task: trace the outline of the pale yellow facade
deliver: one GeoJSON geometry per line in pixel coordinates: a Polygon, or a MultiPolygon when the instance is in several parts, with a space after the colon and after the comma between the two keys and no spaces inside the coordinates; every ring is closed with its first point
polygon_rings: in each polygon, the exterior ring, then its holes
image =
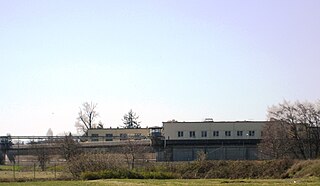
{"type": "Polygon", "coordinates": [[[145,139],[149,137],[149,133],[150,129],[146,128],[129,129],[123,128],[105,128],[103,129],[89,129],[88,132],[89,141],[117,141],[129,139],[134,139],[138,140],[145,139]]]}

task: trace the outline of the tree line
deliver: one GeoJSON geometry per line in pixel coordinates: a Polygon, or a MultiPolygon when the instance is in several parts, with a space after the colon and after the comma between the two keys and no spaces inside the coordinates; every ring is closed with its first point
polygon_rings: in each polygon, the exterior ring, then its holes
{"type": "Polygon", "coordinates": [[[265,126],[262,132],[262,139],[259,148],[260,152],[264,158],[280,159],[284,158],[305,159],[311,159],[318,158],[320,154],[320,100],[313,102],[306,101],[304,102],[297,101],[293,103],[285,100],[280,104],[274,105],[268,109],[267,114],[268,122],[265,126]]]}
{"type": "MultiPolygon", "coordinates": [[[[97,106],[97,103],[90,103],[86,102],[81,105],[83,106],[78,109],[80,110],[78,114],[77,120],[75,126],[77,129],[78,133],[83,133],[81,134],[87,135],[87,131],[90,129],[95,128],[104,128],[104,124],[100,121],[96,123],[97,118],[98,120],[99,114],[96,110],[97,106]]],[[[137,114],[130,109],[123,117],[122,119],[124,126],[121,127],[128,128],[140,128],[140,121],[138,121],[139,117],[137,114]]]]}

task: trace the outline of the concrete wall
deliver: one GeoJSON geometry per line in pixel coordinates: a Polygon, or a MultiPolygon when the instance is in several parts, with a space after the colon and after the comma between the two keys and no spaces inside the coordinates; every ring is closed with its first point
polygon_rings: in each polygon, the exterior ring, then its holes
{"type": "Polygon", "coordinates": [[[172,146],[174,147],[169,147],[164,150],[157,153],[157,161],[192,161],[197,159],[198,155],[201,151],[205,153],[208,160],[254,160],[258,159],[258,155],[257,147],[255,146],[223,146],[201,147],[194,147],[172,146]]]}

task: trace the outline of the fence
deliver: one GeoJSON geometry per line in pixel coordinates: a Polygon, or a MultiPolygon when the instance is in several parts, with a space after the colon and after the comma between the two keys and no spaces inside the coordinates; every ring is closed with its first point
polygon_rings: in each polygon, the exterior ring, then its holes
{"type": "Polygon", "coordinates": [[[63,176],[64,177],[68,177],[65,170],[66,168],[66,163],[64,162],[60,162],[56,161],[52,162],[48,162],[44,167],[41,166],[39,162],[29,161],[23,161],[25,162],[15,163],[8,163],[5,165],[0,165],[0,181],[19,180],[24,180],[45,179],[59,179],[63,176]]]}

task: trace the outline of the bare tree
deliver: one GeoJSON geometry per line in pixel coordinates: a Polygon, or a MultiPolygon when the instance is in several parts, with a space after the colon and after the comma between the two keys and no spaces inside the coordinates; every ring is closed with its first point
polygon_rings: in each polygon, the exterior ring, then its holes
{"type": "Polygon", "coordinates": [[[126,114],[124,115],[122,120],[124,125],[125,125],[125,128],[140,128],[140,122],[138,120],[139,116],[137,116],[135,112],[131,111],[133,110],[131,108],[130,111],[126,114]]]}
{"type": "Polygon", "coordinates": [[[142,142],[139,140],[129,139],[125,141],[125,145],[122,149],[122,153],[124,154],[128,167],[129,168],[134,169],[136,161],[139,159],[145,159],[145,157],[144,156],[147,151],[147,147],[143,144],[139,142],[142,142]]]}
{"type": "Polygon", "coordinates": [[[60,148],[59,148],[61,156],[68,161],[73,157],[78,155],[82,153],[81,148],[79,142],[75,141],[72,136],[70,132],[69,135],[67,135],[61,140],[57,143],[60,148]]]}
{"type": "Polygon", "coordinates": [[[198,152],[197,155],[197,159],[195,159],[199,162],[201,162],[201,165],[206,159],[207,161],[207,153],[204,151],[202,150],[198,152]]]}
{"type": "Polygon", "coordinates": [[[52,148],[51,144],[48,143],[46,144],[32,143],[32,149],[33,155],[37,157],[37,161],[39,162],[39,166],[43,172],[45,170],[47,165],[50,161],[52,153],[52,148]]]}
{"type": "Polygon", "coordinates": [[[263,132],[264,135],[261,146],[266,148],[267,147],[270,149],[274,149],[274,153],[276,157],[281,154],[286,153],[287,157],[288,156],[300,159],[306,159],[315,158],[319,156],[320,143],[320,107],[319,101],[315,103],[306,102],[302,103],[298,101],[291,103],[287,101],[282,102],[284,103],[279,104],[268,109],[268,119],[271,121],[277,121],[276,124],[268,124],[263,132]]]}
{"type": "Polygon", "coordinates": [[[281,159],[287,157],[290,151],[290,149],[292,145],[289,140],[289,137],[287,131],[289,130],[288,126],[285,122],[275,121],[271,121],[266,124],[263,129],[262,141],[261,142],[258,146],[259,151],[262,159],[281,159]]]}
{"type": "Polygon", "coordinates": [[[95,122],[95,121],[99,115],[97,111],[96,110],[97,104],[91,102],[90,104],[87,102],[85,102],[80,109],[77,120],[75,125],[79,133],[85,132],[83,133],[86,135],[87,135],[87,131],[90,129],[94,128],[95,122]]]}

